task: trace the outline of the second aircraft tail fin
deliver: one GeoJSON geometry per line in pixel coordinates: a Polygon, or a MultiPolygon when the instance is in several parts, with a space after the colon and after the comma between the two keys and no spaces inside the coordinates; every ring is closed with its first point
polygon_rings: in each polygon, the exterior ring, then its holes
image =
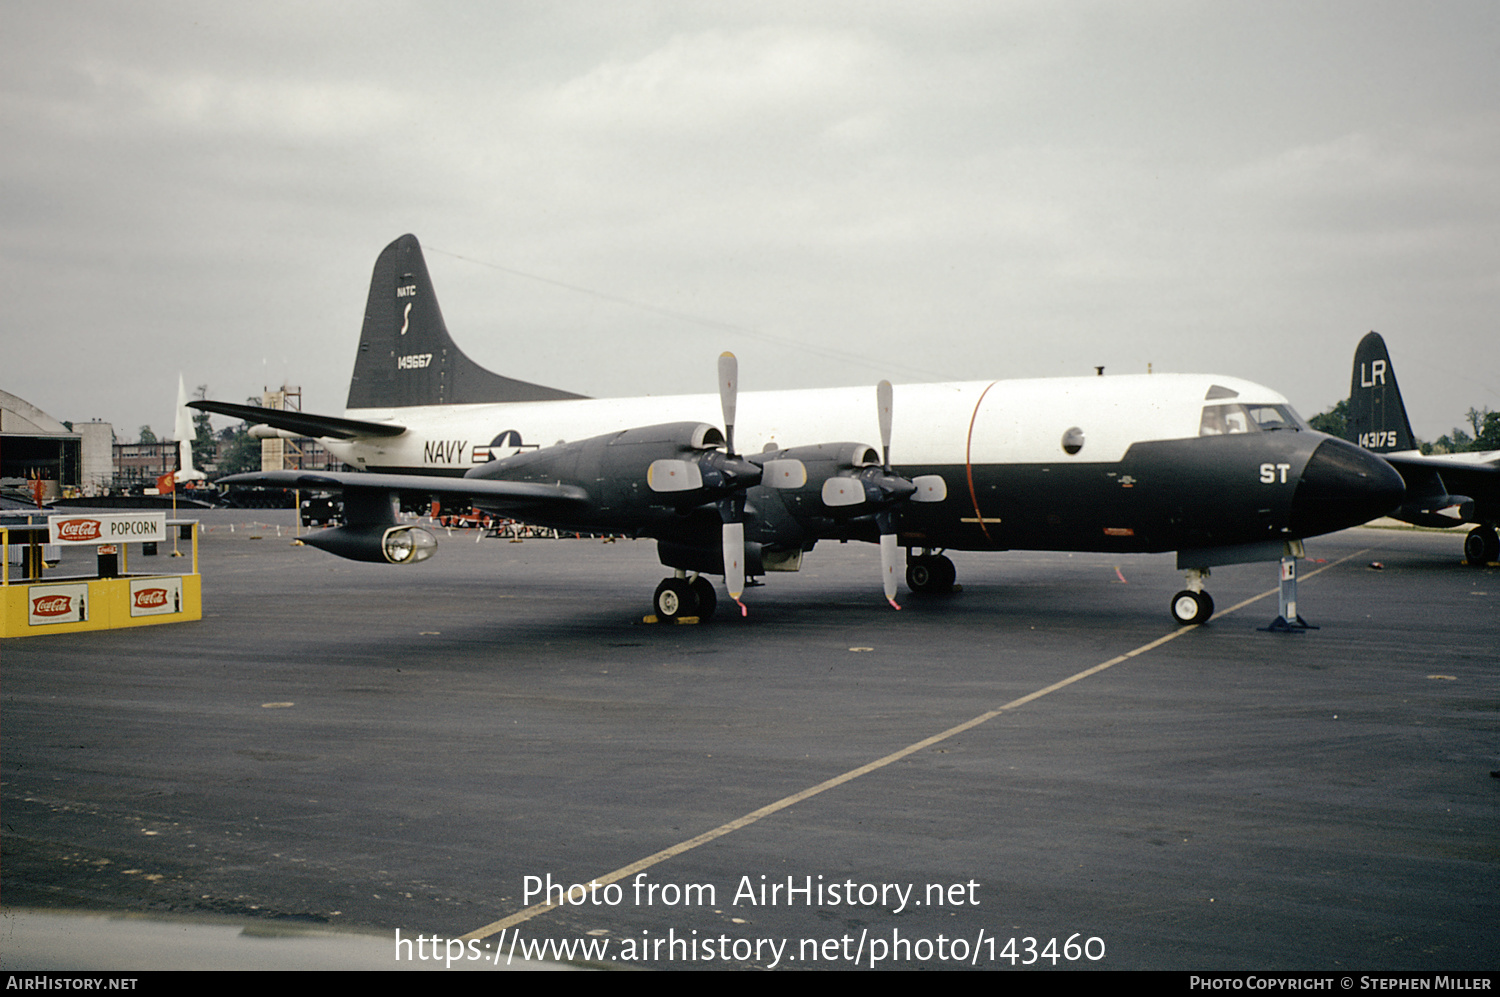
{"type": "Polygon", "coordinates": [[[1417,448],[1396,380],[1387,349],[1381,336],[1373,330],[1361,340],[1356,349],[1352,374],[1347,423],[1347,439],[1376,453],[1408,452],[1417,448]]]}

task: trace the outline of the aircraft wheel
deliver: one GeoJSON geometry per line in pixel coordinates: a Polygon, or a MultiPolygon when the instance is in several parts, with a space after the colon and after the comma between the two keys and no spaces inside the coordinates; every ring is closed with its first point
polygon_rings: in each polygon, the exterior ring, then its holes
{"type": "Polygon", "coordinates": [[[1205,623],[1212,615],[1214,606],[1212,598],[1207,592],[1184,590],[1174,596],[1171,603],[1172,616],[1180,623],[1186,625],[1205,623]]]}
{"type": "Polygon", "coordinates": [[[715,586],[706,578],[700,576],[691,583],[692,593],[697,603],[697,616],[703,621],[709,620],[714,614],[717,603],[717,596],[715,586]]]}
{"type": "Polygon", "coordinates": [[[1493,529],[1486,527],[1475,527],[1465,538],[1464,551],[1467,562],[1472,565],[1481,566],[1500,559],[1500,538],[1493,529]]]}
{"type": "Polygon", "coordinates": [[[956,568],[950,559],[945,556],[939,555],[934,557],[938,576],[938,591],[946,593],[951,592],[956,581],[956,568]]]}
{"type": "Polygon", "coordinates": [[[956,569],[949,558],[941,555],[924,555],[909,559],[906,574],[906,580],[911,591],[919,593],[943,593],[950,592],[956,579],[956,569]]]}
{"type": "Polygon", "coordinates": [[[664,620],[674,620],[680,617],[697,615],[698,601],[691,585],[687,580],[673,577],[665,579],[657,587],[653,601],[653,606],[658,617],[664,620]]]}

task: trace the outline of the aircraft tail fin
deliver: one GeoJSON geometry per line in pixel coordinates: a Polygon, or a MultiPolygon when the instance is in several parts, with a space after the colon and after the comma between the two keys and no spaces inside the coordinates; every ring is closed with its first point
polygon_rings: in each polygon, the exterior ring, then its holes
{"type": "Polygon", "coordinates": [[[555,400],[584,397],[573,393],[516,380],[493,373],[468,358],[449,337],[417,238],[407,233],[383,249],[375,264],[347,405],[348,409],[395,408],[428,405],[555,400]]]}
{"type": "Polygon", "coordinates": [[[1376,453],[1408,452],[1417,448],[1386,347],[1381,336],[1373,330],[1361,340],[1356,349],[1352,374],[1346,434],[1349,440],[1376,453]]]}

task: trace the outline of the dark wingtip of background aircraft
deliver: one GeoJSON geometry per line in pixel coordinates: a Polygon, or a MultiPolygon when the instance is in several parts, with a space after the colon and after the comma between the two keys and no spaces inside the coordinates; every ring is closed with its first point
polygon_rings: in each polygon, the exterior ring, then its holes
{"type": "Polygon", "coordinates": [[[797,569],[821,540],[877,543],[884,596],[896,606],[899,549],[904,548],[907,586],[923,593],[952,592],[957,571],[945,550],[1176,551],[1188,586],[1169,601],[1173,618],[1186,625],[1205,622],[1214,609],[1203,583],[1213,565],[1279,560],[1299,551],[1301,539],[1368,521],[1401,502],[1402,480],[1383,460],[1358,447],[1310,429],[1281,395],[1256,383],[1218,375],[1167,374],[915,384],[893,388],[739,392],[733,357],[720,358],[718,394],[597,400],[495,374],[470,360],[449,337],[417,239],[406,234],[386,247],[375,264],[344,417],[283,413],[204,401],[193,407],[263,422],[262,433],[311,433],[360,473],[267,472],[233,476],[226,483],[343,490],[346,523],[307,537],[307,543],[352,559],[410,564],[430,556],[436,541],[424,529],[397,519],[399,495],[435,497],[546,527],[655,539],[660,561],[674,573],[657,586],[652,611],[663,618],[712,615],[718,598],[705,575],[721,575],[736,602],[747,577],[797,569]]]}
{"type": "Polygon", "coordinates": [[[1405,500],[1389,515],[1399,520],[1421,526],[1448,528],[1463,524],[1476,524],[1465,537],[1464,556],[1470,564],[1481,565],[1500,560],[1500,451],[1493,451],[1424,456],[1419,452],[1383,337],[1372,331],[1362,338],[1355,351],[1348,408],[1346,439],[1382,456],[1401,476],[1405,485],[1405,500]]]}

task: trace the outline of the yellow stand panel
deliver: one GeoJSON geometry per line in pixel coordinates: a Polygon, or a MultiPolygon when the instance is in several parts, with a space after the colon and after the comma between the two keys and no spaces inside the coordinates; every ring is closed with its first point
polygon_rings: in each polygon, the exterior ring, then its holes
{"type": "MultiPolygon", "coordinates": [[[[201,577],[198,571],[198,524],[191,523],[192,572],[184,574],[126,574],[112,578],[78,577],[14,580],[7,557],[0,565],[0,638],[7,638],[174,623],[201,620],[201,577]]],[[[0,558],[11,538],[9,528],[0,527],[0,558]]],[[[126,568],[127,548],[120,544],[120,567],[126,568]]]]}
{"type": "Polygon", "coordinates": [[[18,637],[174,623],[201,619],[201,576],[197,574],[138,576],[103,579],[58,580],[14,584],[0,588],[0,637],[18,637]],[[59,605],[66,599],[69,616],[77,613],[72,603],[80,589],[86,590],[86,619],[39,623],[32,610],[39,599],[45,608],[48,600],[59,605]],[[164,591],[175,597],[180,588],[180,598],[164,608],[155,604],[154,591],[164,591]],[[141,598],[142,606],[132,597],[133,586],[137,594],[146,591],[150,594],[141,598]]]}

